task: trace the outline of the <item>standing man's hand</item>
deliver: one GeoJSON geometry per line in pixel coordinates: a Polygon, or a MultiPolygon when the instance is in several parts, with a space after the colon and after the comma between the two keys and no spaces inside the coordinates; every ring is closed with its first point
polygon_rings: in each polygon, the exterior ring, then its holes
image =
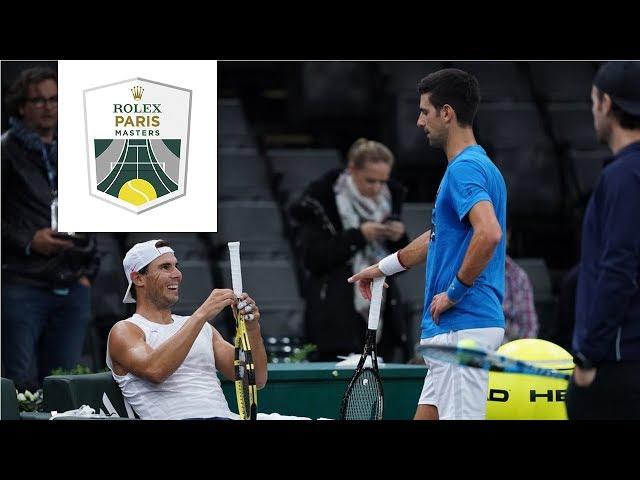
{"type": "Polygon", "coordinates": [[[90,281],[87,276],[83,276],[78,279],[79,283],[88,288],[92,287],[90,281]]]}
{"type": "MultiPolygon", "coordinates": [[[[373,279],[385,276],[379,269],[377,264],[368,267],[359,272],[348,279],[348,283],[356,283],[362,297],[367,300],[371,300],[371,286],[373,279]]],[[[383,287],[388,288],[388,284],[385,282],[383,287]]]]}
{"type": "Polygon", "coordinates": [[[446,292],[443,292],[434,296],[430,305],[431,316],[435,324],[439,326],[439,318],[441,314],[448,310],[456,304],[450,300],[446,292]]]}
{"type": "Polygon", "coordinates": [[[56,233],[50,228],[45,228],[39,230],[35,233],[30,245],[30,249],[42,255],[49,256],[53,255],[65,250],[72,248],[74,246],[73,241],[57,238],[52,234],[56,233]]]}
{"type": "Polygon", "coordinates": [[[405,233],[406,229],[403,223],[399,221],[390,221],[385,223],[387,230],[387,238],[394,242],[398,241],[405,233]]]}
{"type": "Polygon", "coordinates": [[[597,370],[594,366],[594,368],[584,369],[575,365],[574,374],[574,381],[577,386],[582,387],[587,387],[591,385],[595,379],[597,370]]]}

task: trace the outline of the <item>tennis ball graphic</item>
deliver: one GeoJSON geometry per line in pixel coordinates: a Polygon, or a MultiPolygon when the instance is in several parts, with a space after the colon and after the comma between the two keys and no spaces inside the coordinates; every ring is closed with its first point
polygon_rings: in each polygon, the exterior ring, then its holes
{"type": "Polygon", "coordinates": [[[468,339],[463,339],[458,342],[457,345],[458,348],[472,349],[476,349],[477,347],[477,343],[472,339],[466,338],[468,339]]]}
{"type": "Polygon", "coordinates": [[[142,179],[134,179],[125,183],[121,188],[118,195],[118,198],[137,206],[148,202],[158,197],[152,184],[142,179]]]}

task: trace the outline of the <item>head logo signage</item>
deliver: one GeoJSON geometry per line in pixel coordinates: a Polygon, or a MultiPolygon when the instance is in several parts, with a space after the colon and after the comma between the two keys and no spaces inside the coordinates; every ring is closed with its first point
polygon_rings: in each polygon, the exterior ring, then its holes
{"type": "Polygon", "coordinates": [[[91,194],[136,213],[142,212],[182,196],[186,193],[186,175],[191,103],[191,90],[139,78],[84,90],[85,121],[91,194]]]}

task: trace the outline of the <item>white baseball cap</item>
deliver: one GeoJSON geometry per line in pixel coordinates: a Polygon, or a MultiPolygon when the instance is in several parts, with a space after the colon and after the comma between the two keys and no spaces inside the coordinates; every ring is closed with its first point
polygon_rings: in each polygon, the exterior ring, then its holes
{"type": "Polygon", "coordinates": [[[142,269],[160,256],[166,253],[173,253],[174,251],[171,247],[165,246],[157,248],[156,244],[161,241],[157,239],[135,244],[127,253],[123,261],[124,272],[128,282],[128,287],[122,302],[125,303],[137,303],[131,294],[132,282],[131,274],[142,269]]]}

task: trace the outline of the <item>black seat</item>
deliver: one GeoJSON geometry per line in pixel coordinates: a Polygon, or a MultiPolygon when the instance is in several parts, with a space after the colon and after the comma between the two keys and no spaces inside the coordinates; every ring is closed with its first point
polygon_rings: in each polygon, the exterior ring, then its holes
{"type": "Polygon", "coordinates": [[[122,300],[127,287],[127,282],[122,265],[124,255],[117,239],[111,233],[97,233],[96,237],[98,254],[100,258],[100,267],[96,276],[93,281],[91,292],[92,309],[94,317],[98,319],[123,318],[125,310],[122,300]]]}
{"type": "Polygon", "coordinates": [[[601,173],[604,161],[612,155],[609,150],[601,148],[596,150],[570,150],[568,153],[572,168],[575,173],[576,187],[579,194],[586,195],[590,193],[595,187],[601,173]]]}
{"type": "Polygon", "coordinates": [[[271,149],[266,153],[276,178],[276,188],[286,201],[297,198],[307,185],[329,170],[341,167],[342,163],[342,157],[339,151],[334,149],[271,149]]]}
{"type": "Polygon", "coordinates": [[[420,339],[425,290],[426,273],[424,264],[414,267],[404,272],[395,275],[397,283],[402,292],[402,296],[408,320],[407,342],[413,356],[413,349],[420,339]]]}
{"type": "Polygon", "coordinates": [[[214,288],[214,283],[211,269],[209,265],[206,261],[196,260],[187,260],[180,262],[179,268],[182,273],[183,277],[180,287],[179,302],[171,309],[174,313],[187,316],[192,314],[208,297],[214,288]]]}
{"type": "Polygon", "coordinates": [[[551,147],[551,142],[544,129],[543,124],[534,103],[522,103],[500,102],[499,103],[481,104],[477,116],[477,124],[478,134],[481,144],[486,144],[498,149],[525,147],[551,147]]]}
{"type": "Polygon", "coordinates": [[[0,386],[1,396],[0,406],[1,404],[0,420],[20,420],[19,407],[16,392],[16,388],[14,382],[10,379],[2,377],[0,386]]]}
{"type": "Polygon", "coordinates": [[[431,219],[433,204],[431,203],[405,203],[403,206],[402,218],[405,224],[408,236],[412,240],[416,238],[431,228],[431,219]]]}
{"type": "Polygon", "coordinates": [[[577,149],[597,149],[600,145],[596,136],[593,124],[593,118],[589,104],[585,102],[576,102],[572,103],[553,103],[547,105],[552,128],[557,140],[567,147],[577,149]]]}
{"type": "Polygon", "coordinates": [[[276,203],[271,201],[231,201],[218,203],[218,233],[210,236],[221,258],[228,258],[227,242],[234,241],[240,241],[242,258],[266,259],[271,258],[285,258],[290,256],[290,246],[284,235],[281,213],[276,203]]]}
{"type": "Polygon", "coordinates": [[[532,81],[536,90],[544,100],[554,102],[562,102],[589,101],[592,83],[596,72],[594,66],[591,62],[554,62],[542,61],[542,62],[529,62],[532,81]]]}
{"type": "Polygon", "coordinates": [[[474,75],[478,80],[481,94],[482,102],[508,101],[525,102],[532,101],[532,94],[525,73],[516,62],[502,61],[483,61],[481,62],[453,62],[451,66],[468,72],[474,75]]]}
{"type": "Polygon", "coordinates": [[[186,260],[206,260],[208,257],[207,247],[201,235],[197,233],[185,232],[136,232],[128,235],[126,239],[125,244],[127,249],[131,248],[134,244],[148,241],[154,239],[161,239],[169,243],[175,254],[179,262],[186,260]]]}
{"type": "Polygon", "coordinates": [[[557,161],[557,155],[553,150],[544,148],[512,148],[494,151],[491,155],[491,159],[498,167],[503,175],[507,187],[509,207],[514,214],[532,215],[557,213],[562,201],[558,176],[557,161]]]}
{"type": "Polygon", "coordinates": [[[112,233],[97,233],[96,238],[98,254],[100,258],[100,268],[92,282],[91,295],[91,301],[92,319],[87,333],[88,349],[91,356],[91,362],[94,370],[102,368],[104,364],[104,355],[107,335],[113,324],[127,316],[126,305],[121,302],[128,284],[122,265],[124,254],[117,238],[112,233]]]}
{"type": "Polygon", "coordinates": [[[255,148],[246,148],[240,149],[223,147],[218,149],[218,200],[273,200],[265,160],[260,156],[255,148]]]}
{"type": "MultiPolygon", "coordinates": [[[[294,268],[290,260],[242,260],[242,267],[243,287],[259,305],[266,304],[285,304],[299,300],[300,296],[294,268]]],[[[225,288],[232,288],[230,265],[227,260],[217,262],[216,268],[225,288]]],[[[241,243],[241,257],[242,255],[242,241],[241,243]]]]}
{"type": "Polygon", "coordinates": [[[557,299],[552,290],[551,278],[545,260],[541,258],[517,258],[513,260],[525,270],[532,285],[536,312],[538,317],[538,322],[539,326],[538,337],[544,339],[549,337],[555,319],[557,304],[557,299]]]}
{"type": "Polygon", "coordinates": [[[218,99],[218,145],[220,146],[241,147],[253,147],[255,143],[243,110],[242,105],[239,99],[231,98],[218,99]]]}
{"type": "MultiPolygon", "coordinates": [[[[258,260],[242,260],[243,290],[247,292],[256,302],[260,309],[261,315],[261,332],[264,337],[272,336],[277,337],[302,337],[303,333],[304,307],[304,302],[301,298],[293,265],[289,260],[274,260],[270,261],[258,260]]],[[[223,288],[232,288],[230,262],[226,261],[221,261],[216,264],[217,277],[222,279],[223,288]]]]}
{"type": "Polygon", "coordinates": [[[380,62],[382,72],[386,77],[386,88],[392,92],[407,91],[413,92],[414,96],[417,96],[417,87],[418,83],[421,79],[434,72],[443,68],[442,62],[402,61],[392,61],[390,62],[380,62]]]}

